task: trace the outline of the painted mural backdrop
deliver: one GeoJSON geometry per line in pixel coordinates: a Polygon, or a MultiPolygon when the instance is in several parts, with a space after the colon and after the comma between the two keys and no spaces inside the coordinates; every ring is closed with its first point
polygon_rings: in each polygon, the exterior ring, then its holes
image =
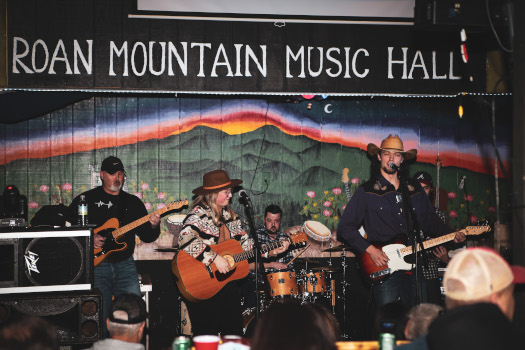
{"type": "MultiPolygon", "coordinates": [[[[457,117],[457,101],[449,98],[358,98],[305,100],[290,98],[248,99],[152,97],[96,97],[29,121],[1,126],[0,186],[15,184],[28,198],[30,219],[44,204],[67,204],[78,194],[99,184],[98,174],[102,160],[111,154],[122,158],[127,176],[125,189],[142,199],[149,211],[157,210],[172,201],[191,197],[191,190],[201,185],[203,173],[220,168],[227,170],[232,178],[241,178],[252,200],[257,224],[261,224],[265,206],[271,203],[278,203],[284,210],[283,227],[289,231],[310,230],[318,238],[308,255],[318,256],[324,248],[338,244],[333,233],[348,200],[357,186],[369,178],[370,161],[364,150],[369,142],[377,143],[390,134],[398,134],[403,140],[406,148],[419,149],[417,161],[410,166],[411,174],[419,170],[428,171],[436,180],[438,155],[443,164],[440,170],[440,206],[447,214],[451,227],[461,227],[487,218],[492,224],[496,218],[495,173],[499,176],[501,222],[507,220],[507,188],[504,169],[496,170],[490,118],[481,103],[472,102],[472,107],[466,106],[463,118],[457,117]],[[468,193],[458,188],[459,180],[466,175],[468,193]]],[[[158,252],[156,248],[176,245],[177,224],[186,212],[185,208],[164,216],[160,240],[150,244],[140,243],[135,256],[140,259],[170,259],[174,253],[158,252]]],[[[494,134],[503,165],[507,169],[509,160],[510,131],[503,116],[498,116],[498,128],[494,134]]],[[[245,215],[235,196],[232,200],[235,211],[245,215]]]]}

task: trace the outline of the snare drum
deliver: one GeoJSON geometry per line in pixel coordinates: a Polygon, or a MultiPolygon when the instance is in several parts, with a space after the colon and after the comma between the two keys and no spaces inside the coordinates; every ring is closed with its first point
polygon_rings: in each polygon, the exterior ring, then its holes
{"type": "Polygon", "coordinates": [[[326,277],[325,272],[321,271],[304,271],[302,279],[303,279],[302,290],[303,293],[308,293],[317,294],[326,293],[327,291],[326,277]]]}
{"type": "Polygon", "coordinates": [[[325,242],[330,240],[331,236],[331,231],[326,226],[321,223],[317,221],[307,220],[309,221],[304,222],[302,229],[306,234],[312,238],[317,241],[325,242]]]}
{"type": "Polygon", "coordinates": [[[291,271],[278,271],[271,273],[267,273],[267,278],[269,285],[271,293],[271,298],[293,296],[298,296],[299,294],[295,272],[291,271]]]}

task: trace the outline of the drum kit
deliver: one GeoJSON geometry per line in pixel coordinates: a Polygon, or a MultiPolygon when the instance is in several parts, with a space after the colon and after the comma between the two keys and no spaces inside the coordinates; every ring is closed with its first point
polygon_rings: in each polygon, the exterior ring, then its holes
{"type": "MultiPolygon", "coordinates": [[[[320,303],[332,309],[332,311],[335,315],[335,307],[337,299],[341,300],[343,304],[342,340],[348,338],[345,331],[346,325],[346,289],[349,284],[346,281],[346,269],[348,265],[346,262],[346,253],[350,248],[345,245],[340,245],[335,247],[327,248],[322,252],[336,252],[341,253],[342,263],[340,266],[332,266],[331,257],[327,264],[308,258],[298,258],[294,261],[299,265],[305,267],[296,272],[289,270],[274,270],[266,273],[267,281],[268,285],[266,295],[269,294],[269,297],[265,299],[263,290],[260,299],[259,310],[261,313],[274,302],[281,302],[287,300],[295,300],[302,303],[320,303]],[[332,275],[335,273],[342,273],[342,292],[339,296],[336,292],[336,282],[332,275]],[[326,265],[324,266],[317,266],[312,268],[311,265],[326,265]]],[[[254,328],[255,307],[246,307],[243,312],[244,336],[251,336],[254,328]]]]}

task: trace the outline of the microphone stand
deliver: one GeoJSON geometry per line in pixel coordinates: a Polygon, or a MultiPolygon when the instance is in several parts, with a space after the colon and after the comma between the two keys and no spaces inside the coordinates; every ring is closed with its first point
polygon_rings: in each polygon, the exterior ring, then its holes
{"type": "Polygon", "coordinates": [[[245,208],[245,213],[249,223],[250,234],[254,241],[254,245],[255,269],[254,271],[255,275],[255,282],[256,304],[256,311],[255,320],[257,321],[259,317],[260,309],[259,276],[259,267],[265,276],[265,271],[264,266],[262,260],[259,255],[261,250],[256,231],[252,212],[251,207],[251,203],[248,196],[245,197],[241,196],[239,201],[245,208]]]}
{"type": "MultiPolygon", "coordinates": [[[[419,223],[415,214],[413,208],[410,198],[408,195],[408,189],[406,188],[406,184],[401,177],[398,171],[398,175],[400,182],[399,188],[401,189],[402,199],[402,203],[408,236],[410,237],[412,232],[412,250],[414,254],[415,275],[416,287],[416,305],[419,305],[421,303],[420,292],[420,286],[419,261],[418,257],[419,253],[418,248],[420,247],[421,252],[425,251],[424,250],[419,223]],[[409,222],[407,214],[409,212],[412,219],[413,229],[411,230],[409,226],[409,222]]],[[[424,255],[422,253],[423,264],[427,266],[426,260],[424,255]]]]}
{"type": "Polygon", "coordinates": [[[471,216],[469,204],[468,197],[467,187],[465,179],[463,179],[463,188],[465,195],[467,215],[466,222],[466,226],[469,226],[470,224],[470,218],[471,216]]]}

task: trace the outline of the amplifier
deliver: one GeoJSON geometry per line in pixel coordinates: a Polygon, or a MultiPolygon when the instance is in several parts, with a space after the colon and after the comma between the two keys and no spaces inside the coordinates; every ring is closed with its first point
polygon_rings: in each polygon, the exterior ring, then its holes
{"type": "Polygon", "coordinates": [[[26,222],[25,219],[21,218],[7,218],[3,219],[0,219],[0,227],[24,227],[26,226],[26,222]]]}
{"type": "Polygon", "coordinates": [[[93,250],[91,236],[91,230],[83,228],[78,230],[24,231],[0,233],[0,294],[49,292],[66,291],[93,290],[93,250]]]}

